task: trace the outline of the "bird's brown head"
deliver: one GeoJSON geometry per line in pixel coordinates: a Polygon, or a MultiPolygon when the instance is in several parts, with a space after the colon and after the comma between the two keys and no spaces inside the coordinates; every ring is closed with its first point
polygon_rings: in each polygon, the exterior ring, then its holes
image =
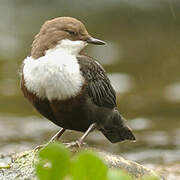
{"type": "Polygon", "coordinates": [[[55,48],[58,44],[62,44],[62,46],[66,47],[78,52],[79,51],[84,48],[87,44],[88,43],[94,44],[101,45],[105,44],[105,42],[90,36],[85,27],[83,23],[76,19],[71,17],[59,17],[45,22],[41,28],[39,33],[36,35],[34,40],[32,46],[31,56],[35,59],[40,58],[38,57],[44,56],[47,50],[55,48]]]}

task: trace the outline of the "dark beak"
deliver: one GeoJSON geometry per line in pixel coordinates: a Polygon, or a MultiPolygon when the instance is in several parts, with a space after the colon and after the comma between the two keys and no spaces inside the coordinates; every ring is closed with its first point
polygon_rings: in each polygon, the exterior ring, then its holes
{"type": "Polygon", "coordinates": [[[103,41],[92,37],[90,37],[85,41],[88,43],[98,45],[104,45],[107,44],[103,41]]]}

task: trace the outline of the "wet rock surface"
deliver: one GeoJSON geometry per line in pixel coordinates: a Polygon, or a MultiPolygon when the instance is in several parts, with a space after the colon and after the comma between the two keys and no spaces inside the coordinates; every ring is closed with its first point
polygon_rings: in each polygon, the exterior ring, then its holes
{"type": "MultiPolygon", "coordinates": [[[[20,180],[29,179],[36,179],[35,168],[35,163],[37,159],[38,150],[31,150],[23,152],[20,153],[3,156],[1,156],[0,163],[0,179],[5,180],[5,179],[12,180],[16,179],[20,180]]],[[[116,168],[121,169],[129,173],[133,178],[138,179],[144,176],[145,175],[153,175],[158,176],[158,173],[135,162],[127,160],[121,157],[122,156],[115,155],[97,150],[98,149],[92,149],[95,150],[110,168],[116,168]]],[[[77,148],[74,148],[70,151],[77,152],[77,148]]]]}

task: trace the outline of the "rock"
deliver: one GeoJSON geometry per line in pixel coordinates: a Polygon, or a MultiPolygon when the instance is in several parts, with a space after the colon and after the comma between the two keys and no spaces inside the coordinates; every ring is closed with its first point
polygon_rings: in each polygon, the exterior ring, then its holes
{"type": "Polygon", "coordinates": [[[164,177],[166,177],[166,179],[171,180],[179,180],[180,178],[180,161],[177,161],[177,162],[162,164],[164,165],[153,165],[152,168],[156,170],[156,172],[161,174],[164,177]]]}
{"type": "MultiPolygon", "coordinates": [[[[6,156],[1,156],[0,159],[0,180],[16,180],[14,179],[23,180],[27,180],[36,179],[36,176],[34,166],[34,162],[38,160],[37,159],[38,150],[31,150],[23,152],[14,154],[13,154],[6,156]]],[[[127,160],[118,155],[114,155],[109,153],[100,151],[96,149],[87,147],[90,149],[96,151],[105,162],[110,168],[118,168],[127,172],[135,179],[139,179],[145,175],[155,176],[159,177],[159,176],[156,172],[145,167],[135,162],[127,160]]],[[[77,153],[77,147],[75,150],[74,148],[70,150],[77,153]]]]}

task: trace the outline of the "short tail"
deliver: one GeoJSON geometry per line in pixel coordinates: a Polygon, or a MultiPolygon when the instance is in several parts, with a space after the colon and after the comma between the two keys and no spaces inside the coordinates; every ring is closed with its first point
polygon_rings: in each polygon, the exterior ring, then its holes
{"type": "Polygon", "coordinates": [[[100,129],[101,131],[107,139],[113,143],[121,142],[122,141],[126,140],[135,141],[136,139],[131,130],[125,123],[125,121],[118,111],[116,110],[114,110],[112,114],[112,115],[109,116],[105,122],[104,128],[100,129]]]}

